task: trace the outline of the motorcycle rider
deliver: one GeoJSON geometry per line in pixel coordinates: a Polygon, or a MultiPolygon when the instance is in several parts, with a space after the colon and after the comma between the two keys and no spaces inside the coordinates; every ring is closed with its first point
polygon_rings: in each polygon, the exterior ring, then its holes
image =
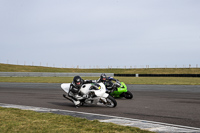
{"type": "MultiPolygon", "coordinates": [[[[81,104],[80,100],[85,99],[90,97],[88,95],[84,95],[80,93],[81,86],[88,83],[92,83],[94,82],[91,80],[84,80],[79,76],[75,76],[73,79],[72,83],[70,85],[68,96],[71,97],[76,107],[80,106],[81,104]]],[[[92,84],[91,88],[92,86],[94,89],[98,89],[99,86],[98,86],[94,84],[92,84]]]]}
{"type": "Polygon", "coordinates": [[[102,82],[102,84],[103,82],[106,87],[107,89],[107,92],[111,93],[112,92],[116,89],[121,86],[120,82],[116,79],[112,77],[107,77],[105,73],[102,73],[99,79],[95,81],[98,83],[102,82]],[[113,81],[115,82],[112,82],[113,81]]]}

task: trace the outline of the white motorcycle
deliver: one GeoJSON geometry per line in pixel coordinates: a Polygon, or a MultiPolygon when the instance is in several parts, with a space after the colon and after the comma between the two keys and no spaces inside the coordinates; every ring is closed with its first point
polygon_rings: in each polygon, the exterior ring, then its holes
{"type": "MultiPolygon", "coordinates": [[[[84,84],[82,85],[79,93],[82,95],[86,95],[89,97],[85,98],[82,98],[81,96],[80,100],[78,97],[77,100],[78,98],[80,102],[79,105],[81,106],[85,104],[103,105],[113,108],[116,107],[117,103],[115,99],[107,93],[106,92],[106,88],[104,84],[102,83],[87,83],[89,84],[84,84]],[[93,87],[92,89],[92,84],[98,84],[99,86],[98,90],[95,90],[93,87]]],[[[61,83],[61,88],[68,94],[70,86],[70,83],[63,83],[62,85],[61,83]]],[[[73,102],[74,103],[78,102],[76,101],[67,95],[63,94],[63,97],[73,102]]]]}

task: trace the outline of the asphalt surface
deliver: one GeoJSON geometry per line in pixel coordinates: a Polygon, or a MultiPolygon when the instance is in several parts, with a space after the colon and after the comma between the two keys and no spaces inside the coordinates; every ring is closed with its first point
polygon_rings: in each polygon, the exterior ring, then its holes
{"type": "Polygon", "coordinates": [[[116,99],[118,104],[116,108],[110,108],[91,105],[86,105],[82,107],[78,108],[74,107],[73,103],[62,97],[62,95],[65,92],[60,88],[60,84],[40,83],[0,83],[0,103],[15,104],[20,105],[24,105],[57,109],[76,111],[109,115],[121,117],[154,121],[180,125],[200,128],[200,86],[184,85],[127,85],[129,90],[134,94],[134,98],[130,100],[122,98],[116,99]]]}

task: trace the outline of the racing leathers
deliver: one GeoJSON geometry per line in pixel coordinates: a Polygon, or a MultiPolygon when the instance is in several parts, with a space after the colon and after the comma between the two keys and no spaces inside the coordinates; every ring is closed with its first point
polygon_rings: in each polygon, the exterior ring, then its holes
{"type": "MultiPolygon", "coordinates": [[[[93,81],[91,80],[85,80],[81,79],[82,85],[80,87],[77,87],[73,81],[70,85],[68,96],[71,97],[71,98],[73,101],[76,107],[77,107],[81,105],[81,102],[80,101],[89,97],[88,95],[83,94],[82,95],[80,91],[81,87],[82,86],[85,84],[89,83],[93,83],[93,81]]],[[[98,89],[99,86],[95,85],[97,84],[92,84],[91,88],[92,87],[98,89]]]]}
{"type": "Polygon", "coordinates": [[[103,81],[102,78],[100,78],[97,80],[95,81],[98,83],[102,82],[102,84],[103,82],[106,87],[108,93],[110,93],[117,89],[117,88],[121,86],[120,82],[116,79],[112,77],[106,77],[105,81],[104,79],[103,81]]]}

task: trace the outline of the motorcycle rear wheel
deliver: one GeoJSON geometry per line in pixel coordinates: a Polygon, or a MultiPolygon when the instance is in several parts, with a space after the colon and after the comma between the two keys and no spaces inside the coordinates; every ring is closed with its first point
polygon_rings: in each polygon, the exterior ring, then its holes
{"type": "Polygon", "coordinates": [[[106,106],[112,108],[116,107],[117,106],[117,102],[116,101],[113,97],[109,95],[106,99],[107,101],[107,103],[105,103],[106,106]]]}

